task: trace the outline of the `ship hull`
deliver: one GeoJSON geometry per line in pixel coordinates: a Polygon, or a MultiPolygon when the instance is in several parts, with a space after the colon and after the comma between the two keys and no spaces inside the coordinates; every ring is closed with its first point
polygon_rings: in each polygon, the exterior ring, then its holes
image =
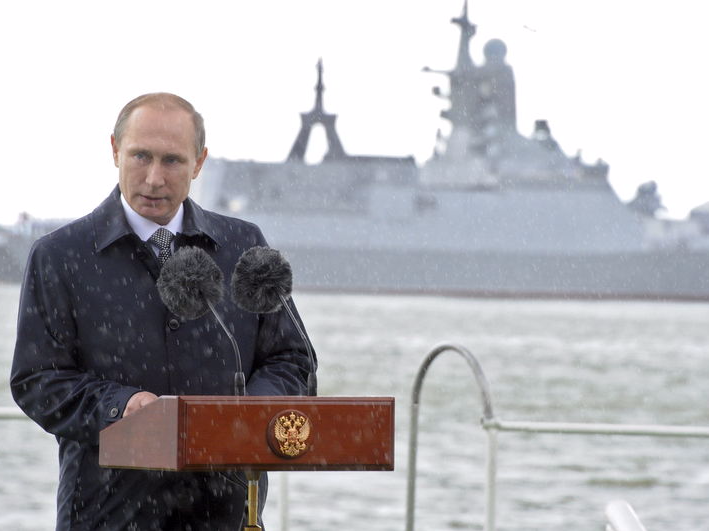
{"type": "Polygon", "coordinates": [[[434,294],[454,296],[567,298],[588,299],[631,299],[709,301],[709,277],[706,273],[709,262],[709,253],[695,252],[657,252],[578,255],[468,252],[372,250],[313,248],[290,248],[284,245],[281,250],[291,263],[294,273],[294,284],[299,290],[341,292],[434,294]]]}
{"type": "MultiPolygon", "coordinates": [[[[373,293],[428,294],[455,296],[533,298],[686,300],[691,301],[709,301],[709,252],[686,250],[663,250],[629,253],[597,253],[581,254],[498,252],[412,249],[359,249],[355,248],[293,245],[272,237],[271,245],[279,249],[290,262],[293,269],[295,288],[301,291],[320,291],[350,293],[373,293]]],[[[0,248],[0,254],[5,253],[0,270],[0,280],[15,282],[20,281],[22,268],[16,254],[0,248]]]]}

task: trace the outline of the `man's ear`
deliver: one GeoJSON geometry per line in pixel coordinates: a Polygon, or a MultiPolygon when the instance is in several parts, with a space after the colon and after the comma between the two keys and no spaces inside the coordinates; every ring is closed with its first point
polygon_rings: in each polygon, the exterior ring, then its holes
{"type": "Polygon", "coordinates": [[[197,158],[194,173],[192,177],[193,180],[197,178],[206,159],[208,155],[208,149],[205,147],[202,152],[201,156],[197,158]]]}
{"type": "Polygon", "coordinates": [[[112,134],[110,138],[111,142],[113,157],[115,166],[118,167],[118,150],[119,148],[114,135],[112,134]]]}

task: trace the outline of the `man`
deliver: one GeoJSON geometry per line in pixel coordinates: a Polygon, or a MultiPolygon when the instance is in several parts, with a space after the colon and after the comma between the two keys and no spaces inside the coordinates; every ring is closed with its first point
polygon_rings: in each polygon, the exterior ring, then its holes
{"type": "MultiPolygon", "coordinates": [[[[245,479],[237,473],[185,473],[103,469],[98,466],[98,439],[100,430],[163,395],[231,395],[236,364],[231,343],[210,314],[190,322],[170,313],[161,301],[155,286],[162,263],[174,249],[189,245],[203,247],[227,276],[245,249],[266,243],[260,231],[254,224],[204,211],[188,197],[191,181],[197,177],[207,156],[202,118],[186,100],[172,94],[158,93],[141,96],[128,103],[119,115],[111,140],[119,184],[110,196],[90,214],[38,240],[31,251],[23,284],[11,381],[12,394],[20,407],[35,421],[58,439],[60,467],[57,530],[119,529],[202,530],[240,529],[245,503],[245,479]],[[161,238],[151,238],[157,230],[161,238]]],[[[285,311],[261,315],[244,313],[230,300],[223,301],[218,309],[239,343],[249,395],[304,394],[309,365],[303,343],[285,311]]]]}

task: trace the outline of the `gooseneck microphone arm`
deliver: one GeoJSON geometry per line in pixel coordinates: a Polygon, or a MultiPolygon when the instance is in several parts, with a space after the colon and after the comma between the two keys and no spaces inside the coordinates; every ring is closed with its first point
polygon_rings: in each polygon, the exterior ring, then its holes
{"type": "Polygon", "coordinates": [[[283,306],[287,312],[292,322],[295,326],[300,336],[306,347],[310,367],[307,380],[307,396],[316,396],[317,392],[317,381],[315,371],[315,361],[310,342],[288,304],[286,299],[282,293],[278,293],[279,297],[283,306]]]}
{"type": "Polygon", "coordinates": [[[232,333],[230,332],[210,300],[205,299],[209,308],[231,342],[235,354],[236,364],[236,371],[234,377],[234,392],[235,396],[246,396],[246,390],[245,375],[243,371],[240,351],[237,343],[232,333]]]}

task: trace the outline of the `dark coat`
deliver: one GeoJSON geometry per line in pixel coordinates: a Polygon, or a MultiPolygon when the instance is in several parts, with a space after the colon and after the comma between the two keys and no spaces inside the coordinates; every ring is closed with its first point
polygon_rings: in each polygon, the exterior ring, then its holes
{"type": "MultiPolygon", "coordinates": [[[[167,311],[155,288],[160,266],[153,251],[132,232],[124,216],[117,189],[92,213],[36,241],[31,251],[22,288],[17,337],[11,376],[11,389],[16,402],[34,421],[58,438],[60,469],[57,529],[239,529],[244,507],[245,490],[243,476],[236,474],[154,472],[101,469],[98,465],[98,433],[121,417],[129,397],[142,389],[159,395],[233,395],[233,376],[236,364],[232,345],[211,313],[188,322],[167,311]]],[[[240,311],[228,296],[216,307],[238,342],[249,395],[303,395],[309,367],[304,345],[285,311],[260,315],[240,311]]],[[[175,246],[198,245],[214,258],[228,280],[240,255],[251,246],[266,244],[256,225],[203,210],[188,198],[185,202],[183,233],[176,235],[175,246]]]]}

